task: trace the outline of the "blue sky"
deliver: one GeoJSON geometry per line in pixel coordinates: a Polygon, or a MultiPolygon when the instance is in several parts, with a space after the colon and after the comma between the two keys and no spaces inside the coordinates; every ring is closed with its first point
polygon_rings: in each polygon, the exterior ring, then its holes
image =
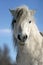
{"type": "Polygon", "coordinates": [[[12,17],[9,11],[9,8],[15,8],[21,5],[26,5],[31,9],[32,9],[36,10],[35,19],[36,19],[36,23],[39,29],[39,30],[43,32],[43,0],[0,0],[0,46],[2,49],[5,42],[8,46],[10,50],[10,55],[12,59],[13,60],[14,60],[16,55],[16,51],[13,47],[13,46],[12,42],[13,44],[12,39],[12,35],[10,30],[11,28],[11,23],[12,17]],[[14,53],[14,51],[15,51],[15,52],[14,53]]]}

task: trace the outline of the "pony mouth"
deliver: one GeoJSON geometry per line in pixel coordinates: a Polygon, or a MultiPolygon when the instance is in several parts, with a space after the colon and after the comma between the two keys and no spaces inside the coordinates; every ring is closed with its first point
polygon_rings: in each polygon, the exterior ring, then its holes
{"type": "Polygon", "coordinates": [[[21,46],[24,46],[26,44],[22,42],[18,44],[21,46]]]}

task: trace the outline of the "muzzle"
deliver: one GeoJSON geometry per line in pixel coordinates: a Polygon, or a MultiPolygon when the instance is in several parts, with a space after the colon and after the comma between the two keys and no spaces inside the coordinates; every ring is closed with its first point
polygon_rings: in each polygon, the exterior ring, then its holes
{"type": "Polygon", "coordinates": [[[27,35],[21,36],[22,35],[18,35],[18,39],[22,42],[25,42],[27,38],[27,35]]]}

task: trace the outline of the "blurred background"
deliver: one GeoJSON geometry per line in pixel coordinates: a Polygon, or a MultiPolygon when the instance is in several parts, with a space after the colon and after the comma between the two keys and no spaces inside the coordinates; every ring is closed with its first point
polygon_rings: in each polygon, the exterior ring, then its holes
{"type": "Polygon", "coordinates": [[[0,65],[14,65],[16,61],[17,49],[13,44],[12,36],[11,29],[11,25],[12,17],[9,11],[9,8],[12,8],[10,9],[14,8],[14,9],[19,6],[23,5],[27,5],[30,9],[36,10],[36,14],[34,15],[35,17],[36,23],[38,27],[39,31],[43,32],[43,0],[0,0],[0,65]]]}

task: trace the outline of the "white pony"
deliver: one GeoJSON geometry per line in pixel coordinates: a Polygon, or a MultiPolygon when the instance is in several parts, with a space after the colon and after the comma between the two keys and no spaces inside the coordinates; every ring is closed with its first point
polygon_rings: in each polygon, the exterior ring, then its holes
{"type": "Polygon", "coordinates": [[[36,24],[35,25],[34,15],[35,11],[34,10],[30,10],[27,6],[21,6],[19,7],[14,10],[15,9],[11,10],[10,8],[10,11],[13,17],[12,26],[13,34],[13,38],[15,43],[18,47],[18,52],[17,57],[16,60],[17,58],[17,63],[15,64],[20,65],[43,65],[43,40],[42,42],[43,38],[41,34],[40,34],[36,24]]]}

